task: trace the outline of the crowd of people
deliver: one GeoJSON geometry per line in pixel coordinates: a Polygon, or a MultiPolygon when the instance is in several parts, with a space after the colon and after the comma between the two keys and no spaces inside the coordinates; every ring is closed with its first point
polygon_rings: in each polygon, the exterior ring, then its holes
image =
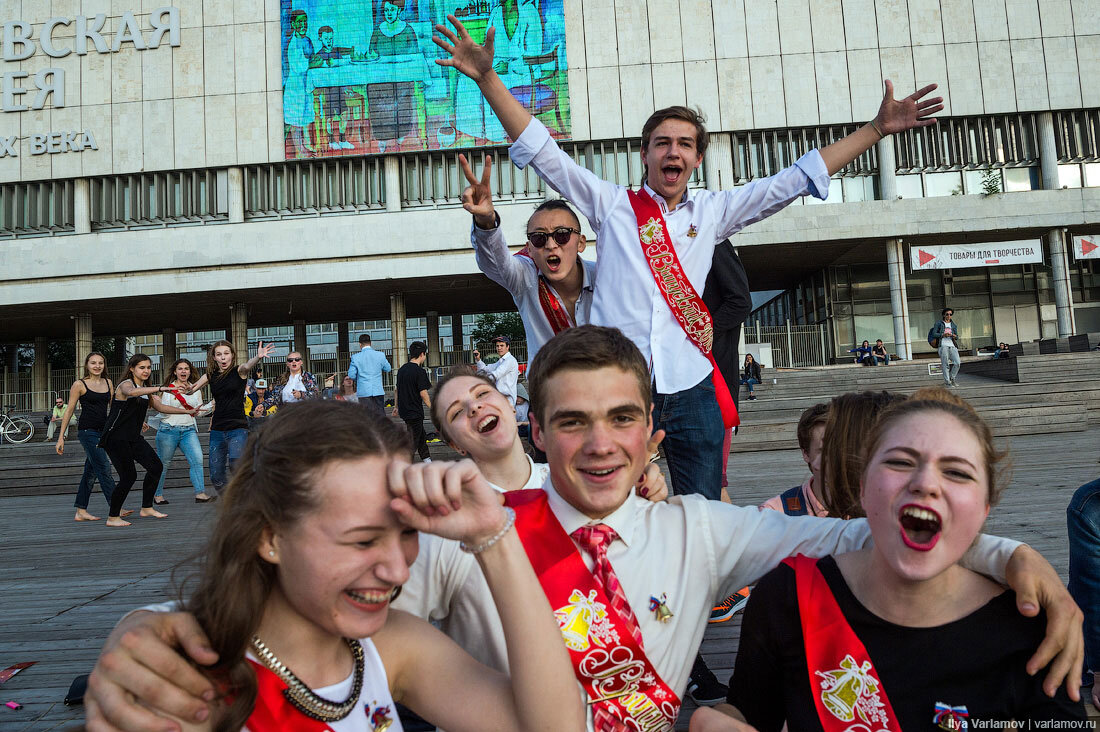
{"type": "MultiPolygon", "coordinates": [[[[888,134],[930,123],[942,100],[925,98],[934,86],[895,101],[890,83],[874,121],[775,176],[727,192],[687,191],[708,141],[700,117],[683,106],[656,111],[641,131],[645,182],[638,192],[600,180],[560,150],[543,125],[516,101],[494,71],[493,28],[479,45],[453,16],[435,39],[448,65],[478,87],[513,142],[509,157],[570,199],[540,205],[527,223],[527,247],[511,255],[492,204],[490,158],[478,176],[462,156],[473,248],[481,269],[513,295],[525,327],[530,357],[524,389],[507,338],[495,339],[499,361],[458,367],[430,385],[421,367],[425,346],[415,342],[397,377],[395,415],[385,415],[380,375],[392,366],[364,340],[334,400],[316,399],[317,382],[291,353],[284,376],[249,408],[269,423],[247,435],[243,384],[255,360],[238,366],[230,347],[208,370],[221,437],[220,514],[195,576],[174,602],[147,606],[124,617],[107,639],[85,696],[88,729],[402,730],[424,721],[447,730],[668,730],[676,723],[685,694],[702,706],[691,718],[692,730],[868,729],[968,729],[967,720],[1084,720],[1078,681],[1082,657],[1081,615],[1053,568],[1028,546],[979,532],[1005,485],[989,427],[963,399],[946,389],[847,394],[806,410],[797,434],[810,477],[757,508],[722,501],[725,472],[741,379],[753,392],[760,366],[735,351],[748,285],[727,237],[805,194],[825,197],[829,176],[888,134]],[[714,679],[698,652],[708,622],[727,619],[748,594],[736,666],[727,688],[714,679]],[[420,447],[425,407],[437,431],[464,460],[410,462],[410,444],[420,447]],[[586,246],[577,210],[600,232],[599,266],[580,257],[586,246]],[[537,454],[525,453],[518,423],[526,422],[537,454]],[[667,457],[668,485],[652,457],[659,444],[667,457]]],[[[139,363],[117,388],[101,376],[75,386],[71,403],[89,391],[194,416],[201,405],[166,406],[139,363]]],[[[145,405],[131,407],[125,446],[109,448],[112,460],[138,454],[129,437],[145,405]]],[[[950,319],[937,338],[955,343],[950,319]]]]}

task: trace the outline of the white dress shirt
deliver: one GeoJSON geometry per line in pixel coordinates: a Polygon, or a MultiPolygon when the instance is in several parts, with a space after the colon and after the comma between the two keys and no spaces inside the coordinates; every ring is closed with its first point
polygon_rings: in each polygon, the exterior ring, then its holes
{"type": "Polygon", "coordinates": [[[490,376],[494,381],[498,390],[506,397],[514,409],[516,402],[518,377],[519,373],[518,362],[511,353],[507,352],[494,363],[489,365],[479,359],[477,363],[478,368],[490,376]]]}
{"type": "MultiPolygon", "coordinates": [[[[528,257],[514,255],[510,252],[500,226],[487,230],[472,225],[471,239],[479,269],[492,280],[508,290],[512,296],[522,319],[526,333],[529,363],[534,359],[536,352],[555,334],[540,304],[538,283],[541,276],[534,262],[528,257]]],[[[577,257],[583,266],[583,280],[582,289],[575,304],[576,325],[589,324],[597,267],[596,263],[577,257]]],[[[548,281],[550,292],[568,313],[563,300],[548,281]]]]}
{"type": "MultiPolygon", "coordinates": [[[[667,502],[651,502],[632,493],[623,506],[603,520],[622,537],[608,547],[608,557],[640,626],[645,652],[662,679],[682,698],[714,601],[758,580],[786,557],[799,553],[816,557],[856,550],[871,542],[866,521],[787,516],[782,513],[706,500],[698,495],[675,496],[667,502]],[[648,609],[650,597],[665,594],[673,616],[664,624],[648,609]]],[[[459,550],[457,542],[421,534],[421,550],[395,607],[439,623],[443,631],[482,663],[507,672],[507,653],[502,627],[485,579],[473,556],[459,550]]],[[[985,536],[967,557],[969,567],[1003,581],[1004,569],[1017,542],[985,536]]],[[[551,510],[567,534],[593,521],[561,499],[548,478],[545,484],[551,510]]],[[[581,554],[590,570],[594,563],[583,549],[581,554]]],[[[588,730],[595,729],[589,712],[588,730]]]]}
{"type": "MultiPolygon", "coordinates": [[[[669,394],[690,388],[711,374],[711,364],[688,338],[660,292],[640,245],[637,220],[624,187],[602,180],[561,151],[541,122],[534,118],[509,150],[510,159],[519,168],[532,164],[540,178],[562,194],[586,216],[597,235],[599,267],[590,317],[591,324],[617,327],[637,345],[651,365],[658,393],[669,394]]],[[[681,205],[669,212],[663,198],[645,185],[661,209],[683,270],[698,294],[702,295],[716,244],[750,224],[772,215],[805,193],[824,200],[829,188],[829,174],[820,154],[815,150],[806,153],[792,166],[771,177],[756,180],[730,191],[688,190],[681,205]]]]}

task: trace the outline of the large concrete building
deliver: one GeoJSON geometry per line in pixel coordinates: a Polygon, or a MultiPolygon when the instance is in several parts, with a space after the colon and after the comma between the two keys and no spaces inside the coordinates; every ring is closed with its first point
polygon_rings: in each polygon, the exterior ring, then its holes
{"type": "MultiPolygon", "coordinates": [[[[492,148],[499,161],[508,159],[499,132],[465,82],[431,61],[441,55],[430,40],[432,24],[455,12],[475,30],[498,24],[498,55],[512,91],[545,121],[580,163],[621,184],[640,181],[639,130],[652,109],[673,104],[695,105],[707,116],[712,142],[694,185],[725,190],[777,171],[811,146],[828,144],[874,115],[887,77],[901,94],[937,81],[947,103],[939,126],[886,140],[835,177],[826,204],[798,203],[735,237],[754,289],[785,291],[759,314],[769,322],[824,324],[830,357],[844,353],[856,339],[881,337],[903,358],[918,349],[933,314],[946,302],[957,310],[965,339],[993,343],[1100,328],[1100,264],[1073,254],[1073,237],[1100,231],[1100,0],[434,0],[374,4],[345,0],[191,0],[166,7],[136,0],[0,0],[3,46],[0,128],[0,344],[76,339],[78,357],[90,348],[92,334],[134,337],[165,358],[224,330],[239,347],[276,327],[301,350],[311,329],[345,350],[356,331],[390,327],[392,350],[404,352],[407,322],[415,317],[433,351],[462,340],[457,316],[510,309],[509,295],[478,273],[469,244],[457,147],[492,148]],[[916,247],[1031,242],[1032,258],[1021,264],[928,270],[913,268],[916,247]]],[[[498,165],[494,185],[508,239],[520,244],[532,205],[553,194],[530,172],[498,165]]]]}

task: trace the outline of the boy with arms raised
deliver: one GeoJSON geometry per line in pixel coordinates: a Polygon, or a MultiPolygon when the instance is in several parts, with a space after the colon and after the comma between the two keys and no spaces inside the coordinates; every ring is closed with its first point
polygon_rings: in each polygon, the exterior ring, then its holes
{"type": "MultiPolygon", "coordinates": [[[[651,431],[649,369],[639,350],[617,330],[587,326],[567,330],[546,345],[531,367],[533,438],[549,455],[549,478],[541,489],[510,492],[506,498],[517,514],[516,527],[553,608],[572,658],[577,679],[590,699],[589,730],[670,729],[678,716],[680,701],[714,598],[754,581],[785,557],[799,552],[813,557],[866,544],[869,534],[865,520],[800,518],[688,496],[654,504],[633,495],[633,487],[647,462],[651,431]],[[629,657],[630,664],[607,663],[629,657]]],[[[89,730],[170,728],[131,701],[131,693],[180,718],[200,719],[214,690],[208,680],[168,647],[179,644],[202,665],[216,662],[193,618],[179,613],[139,613],[126,618],[108,640],[89,686],[89,730]]],[[[1049,694],[1070,674],[1069,694],[1078,696],[1076,672],[1082,661],[1080,614],[1053,569],[1028,546],[986,537],[969,556],[972,567],[1012,581],[1021,610],[1034,615],[1041,601],[1048,614],[1050,635],[1027,666],[1036,672],[1057,656],[1045,683],[1049,694]]],[[[499,619],[491,604],[478,611],[479,626],[468,631],[491,649],[501,638],[499,619]]],[[[484,580],[465,555],[467,574],[461,590],[474,596],[484,580]]],[[[467,417],[479,414],[472,406],[462,406],[467,417]]],[[[443,472],[445,466],[433,462],[427,470],[443,472]]],[[[438,394],[437,403],[452,401],[438,394]]]]}

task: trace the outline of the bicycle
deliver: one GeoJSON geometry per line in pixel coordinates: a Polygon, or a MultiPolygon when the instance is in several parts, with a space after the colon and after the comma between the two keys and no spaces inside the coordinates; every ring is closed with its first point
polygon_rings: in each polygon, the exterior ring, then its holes
{"type": "Polygon", "coordinates": [[[28,442],[33,437],[35,430],[34,424],[26,418],[18,416],[11,416],[10,412],[14,409],[14,405],[6,405],[0,416],[0,442],[6,440],[14,444],[20,444],[28,442]]]}

